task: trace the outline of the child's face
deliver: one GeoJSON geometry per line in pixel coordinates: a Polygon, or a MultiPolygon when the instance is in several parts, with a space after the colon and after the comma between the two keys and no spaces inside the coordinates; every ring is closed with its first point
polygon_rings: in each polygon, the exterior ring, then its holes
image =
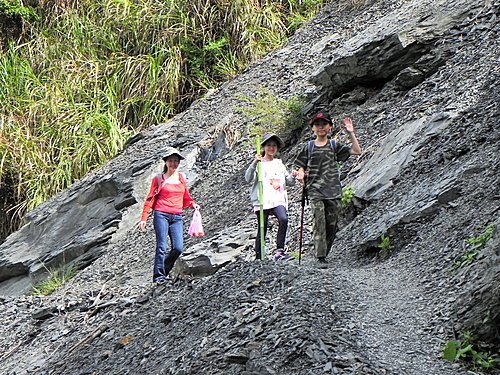
{"type": "Polygon", "coordinates": [[[265,153],[269,155],[273,155],[273,156],[277,153],[278,149],[278,144],[273,140],[269,140],[271,141],[266,142],[263,148],[264,148],[265,153]]]}
{"type": "Polygon", "coordinates": [[[320,120],[315,121],[312,126],[313,133],[319,136],[323,135],[327,135],[331,130],[332,128],[331,124],[327,121],[322,119],[318,119],[320,120]]]}

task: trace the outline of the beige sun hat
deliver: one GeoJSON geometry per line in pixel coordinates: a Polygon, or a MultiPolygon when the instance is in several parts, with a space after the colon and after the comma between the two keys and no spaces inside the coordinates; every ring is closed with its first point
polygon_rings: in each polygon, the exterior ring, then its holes
{"type": "Polygon", "coordinates": [[[178,156],[180,160],[186,159],[184,157],[176,148],[170,147],[165,152],[162,157],[163,161],[167,161],[166,160],[169,156],[176,155],[178,156]]]}

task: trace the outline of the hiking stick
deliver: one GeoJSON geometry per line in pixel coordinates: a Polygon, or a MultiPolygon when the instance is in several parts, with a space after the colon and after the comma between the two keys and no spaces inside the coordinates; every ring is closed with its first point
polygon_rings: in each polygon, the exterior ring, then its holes
{"type": "MultiPolygon", "coordinates": [[[[265,260],[266,258],[265,244],[264,225],[263,199],[263,193],[262,170],[261,163],[260,160],[257,164],[258,191],[259,209],[259,220],[260,244],[261,260],[265,260]]],[[[257,154],[261,153],[260,141],[261,143],[260,134],[256,138],[256,144],[257,154]]]]}
{"type": "Polygon", "coordinates": [[[301,213],[300,217],[299,238],[299,245],[298,262],[300,266],[301,260],[302,247],[303,239],[304,216],[305,207],[307,192],[306,188],[307,176],[304,176],[301,199],[301,213]]]}

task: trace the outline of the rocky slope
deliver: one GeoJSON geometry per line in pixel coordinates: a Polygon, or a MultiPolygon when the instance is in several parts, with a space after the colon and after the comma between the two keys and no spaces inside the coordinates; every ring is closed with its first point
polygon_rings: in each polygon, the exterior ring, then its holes
{"type": "MultiPolygon", "coordinates": [[[[26,225],[0,246],[1,310],[0,360],[3,374],[18,374],[464,374],[466,370],[440,359],[443,344],[466,329],[498,349],[500,253],[498,228],[470,265],[462,262],[471,247],[465,240],[480,236],[488,225],[499,227],[498,39],[498,2],[457,0],[388,2],[382,1],[332,3],[283,47],[195,104],[186,112],[135,137],[121,155],[29,215],[26,225]],[[282,98],[307,95],[307,115],[322,107],[339,118],[347,113],[354,119],[365,154],[343,166],[344,183],[356,189],[355,205],[346,213],[327,270],[317,270],[307,248],[302,263],[253,262],[251,245],[256,223],[248,203],[248,189],[242,177],[253,152],[247,143],[245,129],[250,120],[239,113],[243,95],[254,95],[263,86],[282,98]],[[180,148],[189,156],[183,166],[192,184],[192,194],[202,206],[206,238],[187,239],[185,256],[178,266],[179,277],[161,289],[152,289],[150,281],[154,239],[153,232],[139,233],[134,229],[151,176],[159,170],[161,151],[169,144],[180,148]],[[33,282],[46,276],[45,267],[60,263],[62,258],[83,268],[75,278],[49,298],[20,296],[33,282]],[[389,236],[394,249],[383,254],[377,246],[382,235],[389,236]]],[[[297,249],[300,187],[291,188],[289,249],[297,249]]],[[[291,135],[282,158],[290,164],[302,141],[311,137],[307,125],[302,132],[291,135]]],[[[305,238],[309,241],[310,227],[306,222],[305,238]]]]}

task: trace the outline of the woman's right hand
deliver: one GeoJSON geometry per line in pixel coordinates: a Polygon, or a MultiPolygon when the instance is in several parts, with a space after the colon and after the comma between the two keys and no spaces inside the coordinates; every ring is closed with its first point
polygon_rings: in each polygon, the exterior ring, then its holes
{"type": "Polygon", "coordinates": [[[146,226],[147,222],[145,221],[140,221],[138,225],[138,229],[141,231],[145,231],[146,226]]]}
{"type": "Polygon", "coordinates": [[[262,160],[262,155],[260,154],[256,154],[254,160],[254,164],[258,164],[256,163],[262,160]]]}

